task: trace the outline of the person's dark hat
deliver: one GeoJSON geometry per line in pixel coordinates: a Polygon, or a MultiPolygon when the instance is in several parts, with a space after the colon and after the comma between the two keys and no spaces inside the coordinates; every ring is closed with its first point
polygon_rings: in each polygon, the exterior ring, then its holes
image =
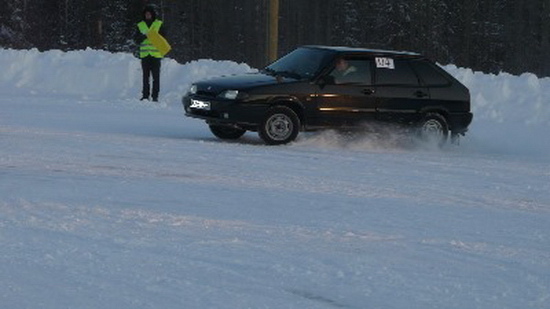
{"type": "Polygon", "coordinates": [[[143,11],[143,19],[145,19],[145,14],[146,12],[150,12],[152,16],[152,19],[155,20],[156,18],[156,8],[155,6],[150,4],[145,7],[143,11]]]}

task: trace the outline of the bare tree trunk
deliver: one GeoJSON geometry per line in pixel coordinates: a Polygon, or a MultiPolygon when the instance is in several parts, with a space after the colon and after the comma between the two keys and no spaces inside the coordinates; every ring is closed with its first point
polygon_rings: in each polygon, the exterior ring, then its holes
{"type": "Polygon", "coordinates": [[[102,46],[103,44],[103,22],[101,18],[100,16],[97,22],[97,35],[98,39],[97,46],[102,46]]]}

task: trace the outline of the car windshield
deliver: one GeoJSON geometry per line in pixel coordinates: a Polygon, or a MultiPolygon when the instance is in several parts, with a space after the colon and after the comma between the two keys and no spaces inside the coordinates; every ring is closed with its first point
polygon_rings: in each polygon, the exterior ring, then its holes
{"type": "Polygon", "coordinates": [[[284,56],[267,67],[263,70],[268,73],[296,79],[311,79],[317,75],[332,57],[332,52],[319,49],[302,47],[304,48],[299,48],[284,56]]]}

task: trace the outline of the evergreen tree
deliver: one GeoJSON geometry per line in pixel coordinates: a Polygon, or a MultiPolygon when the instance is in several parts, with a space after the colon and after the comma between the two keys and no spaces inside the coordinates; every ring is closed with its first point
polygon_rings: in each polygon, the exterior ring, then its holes
{"type": "MultiPolygon", "coordinates": [[[[298,46],[307,44],[344,45],[373,48],[405,50],[420,52],[443,64],[453,63],[457,65],[487,72],[507,71],[516,74],[528,71],[544,76],[550,76],[550,66],[546,56],[550,51],[550,0],[368,0],[280,0],[279,41],[279,55],[285,54],[298,46]]],[[[113,51],[136,52],[137,46],[133,39],[137,23],[146,4],[155,4],[163,21],[173,48],[169,56],[181,62],[202,58],[225,59],[248,63],[259,68],[266,64],[266,41],[269,0],[10,0],[1,0],[3,9],[0,13],[0,46],[12,48],[37,48],[41,50],[57,48],[63,50],[97,48],[113,51]]]]}

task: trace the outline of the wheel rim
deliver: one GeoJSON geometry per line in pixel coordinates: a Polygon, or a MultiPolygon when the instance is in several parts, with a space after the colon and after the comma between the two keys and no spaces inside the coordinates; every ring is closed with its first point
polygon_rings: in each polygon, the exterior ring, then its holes
{"type": "Polygon", "coordinates": [[[283,114],[275,114],[269,118],[265,125],[266,127],[266,132],[270,138],[277,141],[281,141],[286,139],[290,137],[293,131],[293,124],[291,119],[287,116],[283,114]]]}
{"type": "Polygon", "coordinates": [[[444,126],[438,121],[434,119],[429,119],[423,124],[421,129],[423,137],[428,140],[441,140],[445,135],[444,131],[444,126]]]}

